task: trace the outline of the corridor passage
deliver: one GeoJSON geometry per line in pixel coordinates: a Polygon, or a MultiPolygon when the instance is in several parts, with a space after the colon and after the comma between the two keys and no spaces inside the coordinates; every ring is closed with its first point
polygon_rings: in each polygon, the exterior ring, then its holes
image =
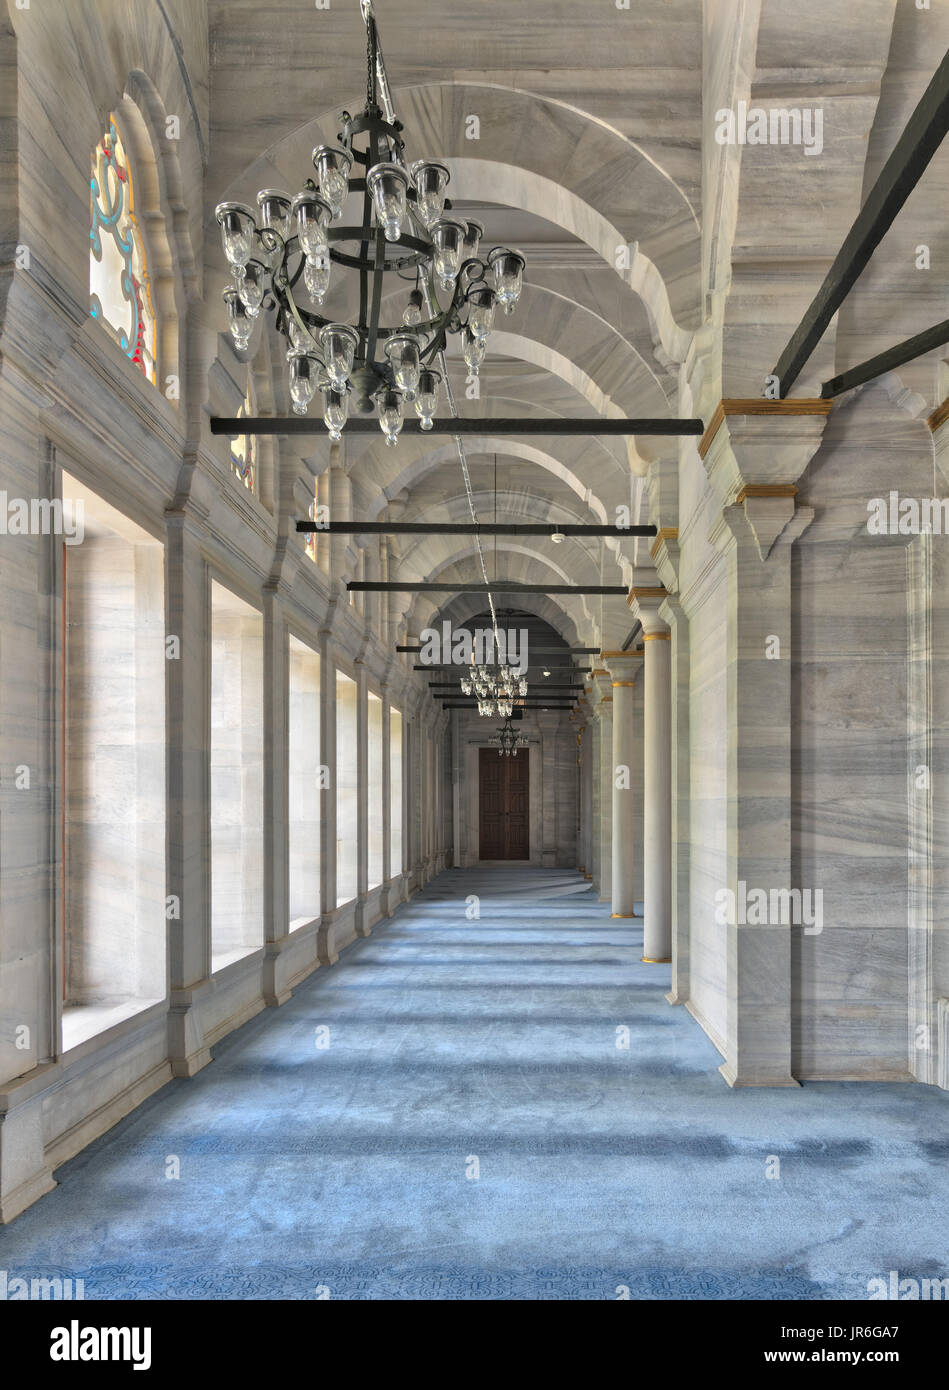
{"type": "Polygon", "coordinates": [[[949,1154],[943,1093],[917,1084],[817,1083],[791,1090],[729,1090],[718,1073],[719,1056],[696,1022],[664,1000],[670,968],[641,964],[642,924],[614,921],[576,873],[512,867],[443,873],[390,920],[313,976],[282,1009],[266,1010],[215,1048],[215,1062],[190,1081],[174,1081],[58,1172],[59,1187],[0,1232],[0,1268],[12,1276],[85,1278],[87,1298],[315,1298],[498,1298],[777,1298],[867,1297],[867,1281],[896,1271],[938,1276],[949,1244],[949,1154]]]}

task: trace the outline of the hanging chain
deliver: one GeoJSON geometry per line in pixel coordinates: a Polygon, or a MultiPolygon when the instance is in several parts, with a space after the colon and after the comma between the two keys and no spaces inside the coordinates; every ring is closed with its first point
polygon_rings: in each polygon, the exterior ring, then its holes
{"type": "Polygon", "coordinates": [[[366,20],[367,36],[367,107],[371,110],[376,106],[376,66],[375,41],[375,23],[370,6],[367,11],[364,7],[364,16],[366,20]]]}
{"type": "MultiPolygon", "coordinates": [[[[456,434],[454,438],[462,470],[469,510],[475,530],[475,538],[480,566],[486,589],[496,653],[500,657],[500,641],[496,609],[488,575],[465,449],[461,436],[456,434]]],[[[376,86],[378,33],[376,27],[372,0],[360,0],[360,7],[367,29],[367,61],[368,65],[367,100],[371,108],[376,105],[376,86]]],[[[458,419],[458,412],[448,373],[444,347],[436,355],[443,379],[448,406],[452,417],[458,419]]],[[[422,278],[421,283],[426,309],[430,318],[435,317],[428,278],[422,278]]],[[[394,152],[395,159],[404,167],[403,153],[400,146],[394,152]]],[[[394,112],[386,110],[387,119],[394,120],[394,112]]],[[[391,107],[391,97],[386,103],[391,107]]]]}

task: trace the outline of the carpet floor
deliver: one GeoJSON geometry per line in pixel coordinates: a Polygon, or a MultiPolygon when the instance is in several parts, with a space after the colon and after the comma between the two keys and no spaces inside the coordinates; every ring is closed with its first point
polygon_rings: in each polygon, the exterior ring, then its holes
{"type": "Polygon", "coordinates": [[[728,1089],[717,1071],[721,1057],[686,1011],[666,1004],[670,968],[641,964],[642,923],[615,920],[573,872],[514,868],[447,871],[329,968],[320,968],[282,1008],[262,1013],[214,1048],[214,1063],[192,1079],[172,1082],[56,1173],[60,1186],[0,1232],[0,1267],[10,1277],[83,1277],[90,1298],[353,1299],[866,1299],[871,1278],[945,1278],[949,1268],[949,1094],[915,1084],[813,1083],[794,1090],[728,1089]],[[166,1177],[172,1156],[181,1164],[179,1178],[166,1177]]]}

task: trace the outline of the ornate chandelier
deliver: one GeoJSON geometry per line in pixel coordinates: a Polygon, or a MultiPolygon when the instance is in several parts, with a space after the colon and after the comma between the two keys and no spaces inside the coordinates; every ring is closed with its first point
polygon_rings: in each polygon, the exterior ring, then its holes
{"type": "Polygon", "coordinates": [[[499,756],[517,756],[518,749],[528,746],[528,739],[523,735],[514,729],[509,716],[503,725],[498,728],[498,734],[489,738],[489,743],[493,746],[498,746],[499,756]]]}
{"type": "Polygon", "coordinates": [[[510,718],[516,698],[527,696],[529,682],[511,666],[501,664],[495,667],[485,666],[472,666],[470,675],[463,676],[460,682],[462,693],[467,696],[475,695],[478,701],[478,711],[480,716],[492,716],[495,712],[503,718],[510,718]]]}
{"type": "Polygon", "coordinates": [[[229,329],[236,347],[245,351],[262,309],[275,311],[275,325],[286,340],[290,398],[294,412],[304,416],[319,389],[322,397],[323,418],[332,439],[339,440],[351,408],[368,416],[376,409],[387,444],[396,446],[407,404],[413,404],[423,429],[431,429],[445,374],[444,350],[448,333],[459,335],[468,372],[478,375],[498,305],[511,314],[520,297],[526,260],[520,252],[499,246],[481,257],[482,225],[451,214],[445,191],[451,174],[443,163],[425,159],[406,165],[401,123],[395,118],[371,0],[360,0],[368,41],[367,105],[359,117],[343,111],[337,145],[318,145],[312,155],[315,172],[296,195],[267,188],[257,194],[257,212],[239,202],[221,202],[215,212],[234,282],[223,292],[229,329]],[[359,274],[359,309],[356,323],[335,322],[318,311],[341,269],[359,274]],[[400,325],[381,324],[385,280],[395,275],[409,283],[400,325]],[[359,225],[339,225],[349,193],[363,193],[362,219],[359,225]]]}

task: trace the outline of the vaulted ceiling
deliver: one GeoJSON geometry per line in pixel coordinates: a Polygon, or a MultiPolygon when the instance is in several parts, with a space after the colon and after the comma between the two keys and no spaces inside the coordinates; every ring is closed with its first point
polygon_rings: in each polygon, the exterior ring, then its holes
{"type": "MultiPolygon", "coordinates": [[[[527,255],[526,287],[516,314],[498,319],[476,400],[466,398],[464,362],[448,354],[453,385],[463,413],[488,420],[502,416],[676,415],[707,412],[721,394],[758,395],[765,374],[813,294],[949,38],[947,16],[917,10],[912,0],[868,0],[858,25],[844,1],[636,0],[627,11],[614,3],[375,0],[396,112],[404,123],[407,156],[440,158],[451,168],[451,200],[486,226],[484,245],[518,245],[527,255]],[[821,102],[825,109],[825,149],[819,161],[785,149],[723,150],[710,136],[715,108],[743,96],[784,105],[821,102]],[[717,336],[692,400],[679,401],[681,368],[702,327],[717,336]],[[466,138],[477,115],[480,139],[466,138]]],[[[365,98],[366,40],[357,0],[334,0],[327,10],[296,0],[210,0],[210,162],[206,185],[206,220],[224,197],[250,202],[262,186],[296,192],[311,171],[311,149],[336,137],[340,109],[360,110],[365,98]]],[[[468,448],[477,505],[482,518],[569,522],[612,520],[621,503],[647,521],[644,478],[651,461],[677,459],[676,440],[539,437],[520,441],[492,437],[489,430],[468,448]]],[[[816,357],[806,393],[824,376],[940,319],[938,282],[913,271],[912,247],[928,240],[935,256],[949,254],[945,217],[949,151],[942,150],[816,357]]],[[[356,515],[384,520],[393,502],[404,520],[466,520],[463,480],[450,439],[404,437],[396,450],[369,434],[346,442],[356,515]]],[[[647,556],[633,543],[520,539],[499,543],[498,575],[534,583],[619,583],[647,556]]],[[[570,641],[622,642],[629,614],[620,598],[557,597],[541,613],[570,641]]],[[[398,543],[398,576],[408,580],[481,578],[474,546],[456,535],[398,543]]],[[[407,595],[401,611],[416,632],[440,607],[439,599],[407,595]]],[[[216,238],[211,237],[205,269],[208,302],[214,303],[225,276],[216,238]]],[[[351,277],[339,276],[325,311],[344,319],[354,314],[351,277]]],[[[905,376],[915,389],[935,394],[933,357],[905,376]]],[[[299,442],[301,456],[320,472],[327,443],[299,442]]],[[[406,290],[396,285],[385,309],[397,322],[406,290]]],[[[282,373],[277,372],[277,409],[287,412],[282,373]]]]}

